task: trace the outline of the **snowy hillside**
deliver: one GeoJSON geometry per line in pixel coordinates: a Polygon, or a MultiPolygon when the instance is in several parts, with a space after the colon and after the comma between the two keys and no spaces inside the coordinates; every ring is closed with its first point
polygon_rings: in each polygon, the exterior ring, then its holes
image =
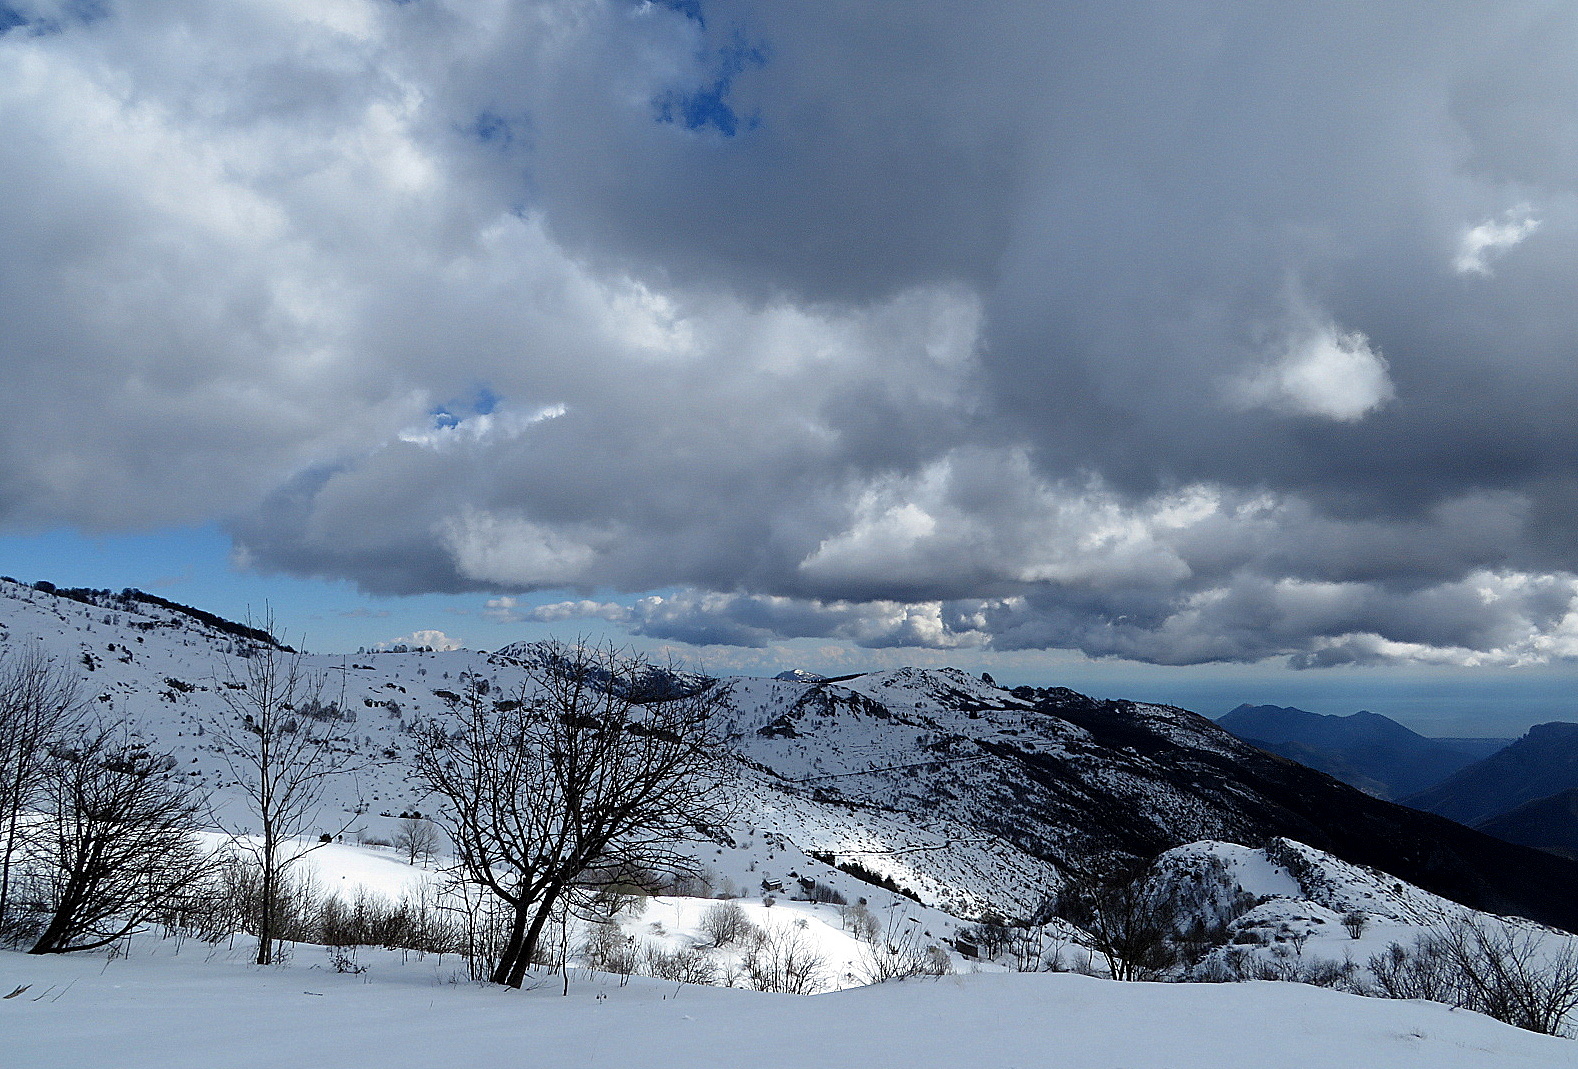
{"type": "MultiPolygon", "coordinates": [[[[903,669],[837,680],[738,678],[719,682],[742,799],[734,822],[694,848],[701,878],[564,923],[560,939],[572,969],[643,973],[745,987],[750,948],[770,939],[797,946],[814,966],[793,990],[833,991],[871,984],[908,954],[907,970],[959,974],[1066,969],[1106,972],[1098,938],[1047,912],[1059,893],[1114,862],[1155,859],[1143,881],[1151,901],[1169,903],[1180,946],[1185,926],[1214,933],[1156,972],[1173,979],[1309,978],[1311,963],[1330,963],[1324,976],[1357,991],[1373,986],[1367,963],[1396,944],[1405,947],[1461,917],[1533,936],[1559,953],[1572,942],[1566,934],[1481,914],[1396,876],[1304,844],[1279,830],[1289,826],[1341,841],[1343,820],[1384,829],[1399,864],[1449,876],[1468,892],[1493,896],[1497,876],[1450,836],[1475,834],[1372,798],[1249,747],[1194,714],[1164,706],[1094,701],[1060,689],[1006,691],[962,672],[903,669]],[[721,899],[733,904],[749,937],[719,937],[709,917],[721,899]]],[[[107,717],[127,717],[152,751],[170,754],[174,770],[206,792],[217,824],[244,835],[248,816],[228,786],[214,726],[235,715],[225,699],[244,667],[245,634],[168,606],[120,598],[90,604],[0,582],[0,632],[10,649],[37,647],[75,674],[90,705],[107,717]]],[[[411,726],[418,717],[444,714],[468,690],[505,703],[522,695],[542,650],[512,646],[493,654],[462,651],[303,657],[303,666],[327,681],[317,715],[366,766],[334,787],[317,829],[345,834],[303,862],[318,890],[350,903],[360,895],[431,904],[441,881],[433,866],[405,864],[386,847],[404,813],[434,810],[410,777],[411,726]]],[[[947,989],[965,1018],[979,999],[1080,1001],[1109,988],[1016,986],[1027,981],[981,979],[947,989]]],[[[231,974],[196,971],[186,962],[137,965],[160,992],[231,974]]],[[[378,981],[402,992],[433,982],[431,973],[380,968],[378,981]]],[[[1181,1012],[1197,995],[1166,995],[1155,1012],[1181,1012]]],[[[1331,995],[1263,997],[1299,1013],[1297,1000],[1331,995]]],[[[618,997],[644,1006],[641,984],[618,997]]]]}
{"type": "MultiPolygon", "coordinates": [[[[1508,845],[1375,799],[1244,744],[1195,713],[1142,703],[1098,703],[1060,688],[1003,690],[959,671],[897,670],[834,681],[796,677],[723,681],[746,804],[735,839],[757,833],[779,844],[768,881],[793,872],[832,880],[833,866],[871,876],[957,916],[1028,917],[1069,871],[1139,860],[1198,839],[1258,844],[1280,834],[1356,861],[1401,868],[1397,875],[1486,908],[1564,919],[1578,865],[1508,845]]],[[[110,599],[94,606],[0,580],[0,631],[9,647],[36,644],[79,677],[85,695],[106,717],[125,717],[192,782],[206,790],[231,831],[246,831],[246,818],[227,798],[224,767],[210,729],[227,716],[226,684],[241,671],[236,630],[152,603],[110,599]]],[[[305,657],[305,667],[326,679],[323,696],[345,745],[364,756],[364,770],[336,785],[321,831],[347,830],[347,838],[387,838],[399,813],[431,807],[410,782],[406,764],[413,718],[442,713],[472,684],[496,699],[516,696],[524,683],[533,647],[508,647],[494,654],[466,651],[305,657]]]]}
{"type": "Polygon", "coordinates": [[[101,1066],[107,1069],[269,1069],[281,1065],[423,1069],[434,1066],[644,1069],[695,1069],[699,1066],[903,1066],[907,1069],[956,1069],[963,1066],[1054,1066],[1076,1069],[1566,1069],[1578,1064],[1573,1042],[1521,1031],[1485,1017],[1429,1003],[1371,1000],[1293,984],[1121,984],[1068,974],[977,976],[887,985],[805,998],[634,980],[626,987],[607,977],[577,977],[565,997],[556,984],[525,992],[450,983],[453,963],[369,953],[364,975],[335,974],[323,959],[264,970],[190,944],[177,955],[166,947],[109,963],[93,958],[40,959],[0,952],[0,989],[26,988],[19,997],[0,1002],[0,1064],[23,1066],[101,1066]]]}
{"type": "MultiPolygon", "coordinates": [[[[1073,872],[1148,859],[1164,850],[1201,839],[1257,844],[1278,836],[1309,843],[1350,860],[1396,869],[1396,875],[1483,908],[1565,920],[1578,867],[1366,796],[1317,773],[1262,753],[1193,713],[1142,703],[1099,703],[1062,689],[1006,691],[961,672],[902,669],[835,681],[801,678],[723,680],[745,805],[724,851],[731,855],[750,842],[775,844],[770,855],[756,850],[752,883],[804,876],[837,883],[835,867],[880,880],[939,909],[967,918],[1027,916],[1073,872]]],[[[7,646],[36,645],[76,674],[91,705],[107,716],[126,716],[153,750],[169,753],[180,773],[206,791],[230,830],[248,830],[228,791],[212,725],[235,715],[225,706],[226,685],[243,670],[236,631],[147,601],[88,604],[0,581],[0,631],[7,646]]],[[[417,717],[442,713],[472,684],[503,700],[519,695],[534,655],[531,647],[509,647],[494,654],[461,651],[303,657],[304,668],[325,678],[323,702],[343,745],[364,757],[364,769],[336,785],[320,827],[356,838],[388,839],[400,813],[432,808],[409,779],[410,726],[417,717]]]]}

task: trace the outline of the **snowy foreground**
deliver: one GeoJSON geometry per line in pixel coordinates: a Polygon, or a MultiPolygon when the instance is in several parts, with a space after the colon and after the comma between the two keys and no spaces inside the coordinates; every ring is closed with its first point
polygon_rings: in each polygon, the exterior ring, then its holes
{"type": "Polygon", "coordinates": [[[188,940],[177,954],[169,941],[142,943],[129,958],[109,961],[101,955],[43,958],[0,952],[0,993],[29,984],[23,994],[0,1002],[0,1066],[122,1069],[329,1067],[613,1067],[794,1066],[855,1067],[1059,1067],[1063,1069],[1275,1069],[1279,1067],[1482,1069],[1578,1066],[1578,1043],[1521,1031],[1478,1015],[1433,1004],[1366,999],[1296,984],[1126,984],[1071,974],[996,974],[905,982],[804,997],[681,985],[576,972],[566,998],[556,977],[535,990],[518,991],[449,982],[457,964],[384,952],[364,956],[366,975],[335,974],[322,948],[301,946],[285,968],[245,965],[245,947],[226,952],[188,940]]]}

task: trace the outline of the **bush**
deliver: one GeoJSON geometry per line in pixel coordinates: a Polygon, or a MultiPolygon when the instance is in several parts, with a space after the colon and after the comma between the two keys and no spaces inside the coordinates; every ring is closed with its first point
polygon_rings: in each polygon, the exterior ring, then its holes
{"type": "Polygon", "coordinates": [[[620,976],[624,981],[635,972],[640,959],[636,942],[611,921],[601,921],[592,923],[583,949],[584,960],[588,968],[620,976]]]}
{"type": "Polygon", "coordinates": [[[863,900],[858,903],[841,907],[839,911],[844,930],[849,932],[857,938],[865,942],[873,942],[881,932],[881,924],[863,900]]]}
{"type": "Polygon", "coordinates": [[[915,924],[892,924],[884,936],[861,950],[859,967],[862,978],[868,985],[925,976],[938,977],[953,971],[951,959],[943,948],[924,942],[915,924]]]}
{"type": "Polygon", "coordinates": [[[716,982],[718,974],[716,966],[701,952],[694,948],[685,948],[666,950],[658,946],[649,944],[646,948],[643,964],[645,973],[654,978],[668,981],[699,984],[711,984],[716,982]]]}
{"type": "Polygon", "coordinates": [[[826,986],[826,961],[800,929],[787,925],[759,931],[746,953],[743,964],[749,984],[758,991],[800,994],[814,994],[826,986]]]}
{"type": "Polygon", "coordinates": [[[1418,938],[1412,949],[1393,942],[1383,954],[1372,957],[1368,963],[1382,996],[1394,998],[1431,1000],[1474,1010],[1527,1030],[1554,1035],[1568,1034],[1568,1019],[1578,1007],[1578,946],[1570,936],[1464,916],[1418,938]]]}
{"type": "Polygon", "coordinates": [[[700,923],[700,931],[713,947],[722,947],[742,941],[753,927],[744,909],[735,902],[726,901],[713,904],[704,911],[700,923]]]}

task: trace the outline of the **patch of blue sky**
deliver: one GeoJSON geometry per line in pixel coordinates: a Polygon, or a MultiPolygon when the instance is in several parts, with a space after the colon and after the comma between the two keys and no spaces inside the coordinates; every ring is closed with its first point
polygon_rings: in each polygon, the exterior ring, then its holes
{"type": "Polygon", "coordinates": [[[700,0],[656,0],[656,5],[674,11],[705,27],[705,20],[700,0]]]}
{"type": "MultiPolygon", "coordinates": [[[[257,573],[235,562],[230,538],[217,524],[134,534],[90,535],[65,529],[0,537],[0,574],[29,584],[44,579],[58,586],[118,590],[132,587],[243,622],[273,615],[276,633],[292,644],[319,653],[346,653],[399,641],[420,631],[438,631],[466,648],[492,650],[513,642],[557,638],[629,644],[624,628],[606,621],[576,619],[547,623],[523,618],[535,606],[582,598],[587,595],[555,590],[513,597],[513,612],[500,612],[495,597],[483,593],[376,596],[358,591],[351,583],[257,573]]],[[[615,600],[609,591],[592,595],[602,601],[615,600]]]]}
{"type": "Polygon", "coordinates": [[[62,34],[70,25],[87,25],[109,18],[112,12],[108,0],[67,0],[60,7],[55,17],[30,16],[24,13],[13,4],[0,0],[0,36],[24,26],[34,35],[62,34]]]}
{"type": "Polygon", "coordinates": [[[529,117],[525,115],[510,116],[486,109],[477,114],[465,132],[478,141],[502,150],[528,147],[531,125],[529,117]]]}
{"type": "Polygon", "coordinates": [[[446,429],[455,427],[471,416],[492,414],[504,399],[486,384],[478,383],[470,397],[448,401],[433,408],[429,413],[435,428],[446,429]]]}
{"type": "Polygon", "coordinates": [[[738,31],[730,43],[701,58],[711,74],[710,82],[689,91],[671,90],[653,101],[656,122],[683,125],[686,129],[697,130],[711,127],[726,137],[735,137],[740,131],[758,128],[761,122],[759,114],[740,115],[729,101],[735,79],[746,71],[764,66],[769,60],[766,44],[752,44],[738,31]]]}

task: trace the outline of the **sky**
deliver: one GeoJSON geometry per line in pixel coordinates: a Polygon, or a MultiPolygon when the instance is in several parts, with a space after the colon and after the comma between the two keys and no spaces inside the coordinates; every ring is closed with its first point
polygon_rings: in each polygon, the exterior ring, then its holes
{"type": "Polygon", "coordinates": [[[1495,734],[1578,713],[1578,308],[1571,282],[1578,227],[1578,10],[1560,2],[1252,2],[790,4],[724,0],[0,0],[0,571],[70,585],[139,587],[231,615],[271,611],[287,633],[327,651],[419,640],[487,647],[547,635],[604,637],[732,672],[938,664],[1223,712],[1240,700],[1387,713],[1435,733],[1495,734]]]}

